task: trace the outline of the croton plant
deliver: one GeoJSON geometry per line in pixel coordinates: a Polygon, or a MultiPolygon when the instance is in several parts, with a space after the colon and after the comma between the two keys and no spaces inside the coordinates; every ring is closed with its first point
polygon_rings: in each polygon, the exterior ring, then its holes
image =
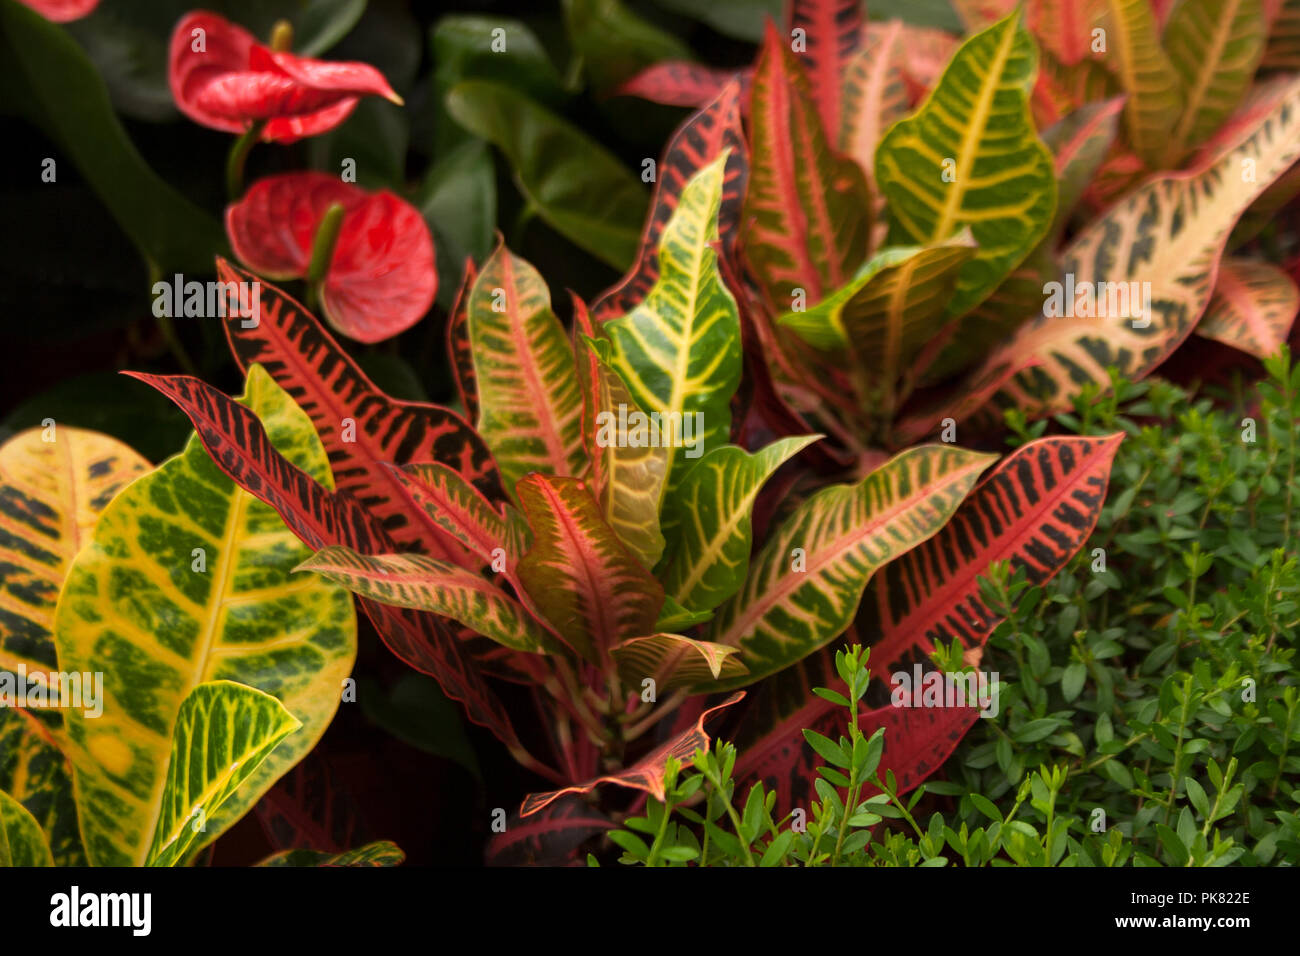
{"type": "MultiPolygon", "coordinates": [[[[498,860],[561,860],[662,789],[667,758],[688,757],[724,725],[741,750],[736,780],[767,779],[786,809],[808,800],[816,777],[802,731],[835,727],[837,704],[810,689],[827,684],[842,637],[868,645],[875,675],[922,665],[955,640],[973,665],[997,620],[977,585],[994,561],[1009,561],[1040,583],[1062,569],[1094,528],[1120,438],[1042,437],[1001,458],[991,452],[1004,408],[1039,417],[1064,409],[1085,386],[1150,374],[1193,332],[1263,355],[1286,338],[1299,297],[1281,268],[1237,254],[1300,185],[1300,83],[1292,77],[1300,16],[1279,0],[970,0],[958,4],[968,36],[867,18],[859,0],[793,0],[782,25],[769,22],[752,70],[731,71],[666,60],[630,78],[616,92],[693,109],[665,147],[633,267],[589,305],[574,295],[558,313],[544,276],[501,241],[483,262],[469,261],[446,328],[459,408],[399,400],[381,392],[315,314],[349,339],[379,342],[422,318],[436,294],[433,240],[405,200],[304,170],[242,185],[242,156],[253,141],[291,141],[337,124],[363,95],[396,96],[373,68],[295,57],[282,37],[265,46],[215,14],[196,13],[177,26],[168,65],[177,105],[194,121],[236,134],[226,226],[238,263],[216,261],[232,303],[220,321],[247,386],[238,400],[193,376],[129,373],[177,403],[195,427],[188,446],[156,469],[112,438],[61,427],[52,442],[35,429],[0,448],[0,545],[19,569],[6,578],[0,665],[104,676],[103,715],[0,710],[0,816],[14,852],[60,863],[171,865],[192,859],[311,751],[335,712],[357,648],[353,599],[391,652],[440,686],[542,783],[516,800],[489,853],[498,860]],[[304,278],[309,309],[275,283],[304,278]],[[216,56],[193,52],[192,30],[203,29],[216,56]],[[201,738],[224,757],[203,765],[201,738]]],[[[859,716],[864,735],[885,727],[882,766],[906,792],[938,769],[979,715],[975,707],[899,708],[876,698],[859,716]]],[[[380,843],[348,855],[277,862],[392,862],[401,851],[380,843]]]]}

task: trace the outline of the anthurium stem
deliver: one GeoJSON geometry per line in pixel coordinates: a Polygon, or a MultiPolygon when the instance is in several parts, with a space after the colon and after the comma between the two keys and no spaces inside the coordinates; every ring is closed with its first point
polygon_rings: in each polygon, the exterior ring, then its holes
{"type": "Polygon", "coordinates": [[[238,199],[243,189],[244,169],[248,154],[253,146],[261,136],[267,121],[259,120],[251,125],[233,144],[228,157],[226,175],[228,197],[232,201],[238,199]]]}
{"type": "Polygon", "coordinates": [[[306,276],[308,303],[309,307],[314,307],[318,297],[318,291],[328,272],[340,231],[344,216],[344,207],[339,203],[333,203],[327,209],[317,227],[313,240],[311,258],[306,276]]]}

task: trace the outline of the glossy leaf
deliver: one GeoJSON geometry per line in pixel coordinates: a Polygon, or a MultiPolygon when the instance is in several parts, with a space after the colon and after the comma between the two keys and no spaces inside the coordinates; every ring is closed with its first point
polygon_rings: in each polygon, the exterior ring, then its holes
{"type": "Polygon", "coordinates": [[[770,25],[759,58],[752,89],[751,123],[752,169],[745,209],[743,240],[749,264],[772,303],[782,308],[793,306],[797,288],[811,304],[844,283],[867,254],[871,214],[870,190],[858,164],[833,152],[829,138],[838,133],[838,120],[828,135],[813,104],[809,81],[788,45],[770,25]]]}
{"type": "Polygon", "coordinates": [[[855,60],[862,45],[865,18],[863,4],[857,0],[791,0],[787,25],[792,36],[796,30],[803,31],[807,47],[800,56],[807,72],[811,90],[822,120],[823,129],[829,132],[837,130],[841,121],[844,76],[850,64],[855,60]]]}
{"type": "MultiPolygon", "coordinates": [[[[254,363],[261,364],[309,416],[328,453],[338,489],[356,499],[402,548],[427,548],[440,557],[437,531],[405,502],[397,481],[386,465],[434,461],[449,466],[489,495],[500,494],[500,484],[489,448],[462,417],[440,406],[395,400],[381,392],[331,336],[305,309],[276,287],[262,281],[257,322],[234,317],[226,321],[226,335],[239,366],[246,371],[254,363]]],[[[221,281],[257,281],[253,275],[219,260],[218,271],[221,281]]]]}
{"type": "Polygon", "coordinates": [[[671,439],[661,500],[673,496],[689,454],[693,459],[728,440],[730,425],[730,402],[741,374],[741,336],[736,302],[720,278],[715,248],[726,158],[721,155],[690,178],[659,241],[659,276],[643,302],[629,313],[603,325],[611,343],[610,364],[622,376],[634,400],[646,412],[660,414],[660,430],[667,429],[671,439]]]}
{"type": "Polygon", "coordinates": [[[703,727],[711,715],[742,700],[746,692],[738,691],[721,703],[702,712],[694,725],[656,748],[634,765],[616,774],[604,775],[587,782],[547,793],[530,794],[522,803],[520,816],[527,817],[539,812],[558,799],[568,794],[588,793],[600,783],[611,783],[627,788],[640,790],[662,801],[664,797],[664,765],[671,756],[683,761],[689,761],[696,750],[710,748],[710,738],[703,727]]]}
{"type": "Polygon", "coordinates": [[[1172,166],[1192,147],[1200,144],[1223,123],[1239,104],[1251,83],[1265,47],[1266,29],[1262,0],[1184,0],[1172,9],[1162,42],[1180,79],[1184,101],[1181,115],[1174,127],[1164,153],[1165,165],[1172,166]]]}
{"type": "Polygon", "coordinates": [[[599,297],[592,305],[591,314],[596,321],[604,321],[630,312],[644,300],[660,275],[660,244],[663,233],[678,205],[683,191],[693,176],[728,150],[718,215],[718,232],[724,257],[731,256],[738,232],[748,173],[747,149],[740,119],[741,87],[730,83],[702,109],[687,120],[673,135],[658,166],[655,192],[633,266],[620,282],[599,297]]]}
{"type": "Polygon", "coordinates": [[[1291,80],[1279,106],[1261,116],[1236,146],[1214,161],[1197,169],[1157,176],[1090,225],[1064,250],[1061,273],[1073,276],[1075,292],[1087,288],[1093,291],[1092,313],[1100,312],[1098,290],[1105,293],[1107,315],[1078,315],[1068,320],[1041,314],[1022,327],[1005,349],[990,357],[986,367],[1005,362],[1009,356],[1034,359],[1042,364],[1018,373],[997,398],[999,405],[1012,402],[1035,412],[1069,408],[1070,398],[1087,381],[1107,382],[1109,365],[1133,380],[1145,376],[1189,334],[1210,301],[1224,247],[1234,223],[1259,194],[1300,157],[1300,85],[1291,80]],[[1132,303],[1134,288],[1127,283],[1135,283],[1144,308],[1149,289],[1149,314],[1139,317],[1132,303]],[[1126,310],[1120,292],[1128,292],[1129,306],[1126,310]]]}
{"type": "Polygon", "coordinates": [[[738,658],[736,648],[694,640],[678,634],[661,633],[627,640],[612,650],[612,656],[628,686],[635,688],[643,687],[643,680],[653,678],[659,691],[694,685],[707,686],[710,681],[722,678],[735,679],[745,674],[745,668],[738,658]]]}
{"type": "Polygon", "coordinates": [[[422,319],[433,303],[437,283],[433,242],[427,225],[416,208],[386,190],[371,193],[341,181],[337,175],[311,171],[298,171],[267,177],[256,182],[241,199],[226,209],[226,229],[237,257],[250,269],[276,280],[307,277],[315,239],[327,210],[337,203],[344,211],[333,254],[318,291],[324,316],[337,332],[363,343],[375,343],[393,337],[422,319]]]}
{"type": "Polygon", "coordinates": [[[1151,166],[1157,166],[1169,143],[1171,133],[1183,109],[1184,101],[1179,75],[1161,43],[1160,31],[1148,0],[1107,0],[1109,35],[1114,46],[1115,71],[1127,96],[1125,111],[1126,126],[1129,142],[1140,157],[1151,166]]]}
{"type": "Polygon", "coordinates": [[[605,521],[587,483],[575,479],[532,474],[518,484],[519,499],[533,535],[533,545],[519,564],[517,575],[542,614],[567,643],[593,663],[604,664],[611,649],[628,638],[650,634],[664,599],[663,587],[633,557],[605,521]]]}
{"type": "Polygon", "coordinates": [[[521,477],[532,472],[562,475],[577,475],[585,465],[581,419],[582,404],[574,356],[562,327],[552,311],[546,282],[532,266],[501,245],[484,265],[471,290],[466,307],[469,339],[472,348],[480,407],[477,430],[496,457],[506,488],[513,489],[521,477]]]}
{"type": "Polygon", "coordinates": [[[707,637],[712,642],[740,648],[750,675],[743,681],[724,683],[725,687],[751,682],[793,664],[837,637],[850,624],[867,583],[878,568],[928,539],[944,525],[994,457],[947,446],[926,445],[901,453],[855,485],[832,485],[805,501],[776,529],[751,567],[743,588],[720,608],[707,637]]]}
{"type": "Polygon", "coordinates": [[[892,245],[929,244],[947,241],[964,226],[970,228],[979,251],[962,267],[947,313],[957,317],[979,304],[1036,245],[1049,228],[1056,204],[1056,188],[1050,152],[1035,134],[1027,97],[1035,75],[1036,53],[1032,40],[1014,14],[965,41],[920,111],[890,128],[876,153],[876,178],[887,199],[891,220],[888,242],[892,245]]]}
{"type": "Polygon", "coordinates": [[[21,663],[29,674],[58,670],[53,631],[55,604],[75,555],[89,539],[99,516],[117,492],[151,467],[147,461],[126,445],[108,436],[56,423],[47,428],[26,430],[0,445],[0,670],[15,672],[21,663]]]}
{"type": "Polygon", "coordinates": [[[436,463],[406,465],[402,470],[394,469],[394,477],[414,506],[422,510],[429,519],[464,548],[474,558],[465,566],[473,567],[491,563],[496,557],[497,548],[504,551],[511,566],[522,552],[524,530],[513,508],[505,518],[496,507],[486,500],[477,489],[452,469],[436,463]]]}
{"type": "Polygon", "coordinates": [[[690,51],[677,37],[664,31],[633,13],[621,0],[562,0],[565,28],[576,55],[582,58],[585,70],[596,90],[605,91],[617,86],[643,68],[658,61],[689,59],[690,51]]]}
{"type": "Polygon", "coordinates": [[[712,610],[732,595],[742,585],[749,566],[752,534],[751,515],[760,489],[782,464],[816,439],[815,435],[781,439],[753,454],[732,445],[716,448],[690,467],[674,496],[665,505],[673,535],[662,579],[668,594],[684,607],[698,612],[712,610]]]}
{"type": "Polygon", "coordinates": [[[449,618],[513,650],[536,653],[557,649],[556,643],[517,601],[480,575],[451,563],[413,554],[363,556],[343,546],[332,546],[319,551],[295,570],[315,572],[328,581],[383,604],[428,611],[449,618]]]}
{"type": "Polygon", "coordinates": [[[145,866],[174,866],[182,864],[191,851],[212,839],[206,832],[209,824],[286,738],[302,730],[302,724],[277,698],[256,689],[226,679],[198,684],[187,694],[175,718],[171,750],[152,843],[145,861],[145,866]]]}
{"type": "Polygon", "coordinates": [[[38,823],[23,805],[7,793],[0,791],[0,868],[17,867],[48,867],[54,865],[50,849],[38,823]]]}
{"type": "Polygon", "coordinates": [[[446,104],[453,117],[466,129],[498,146],[510,162],[521,190],[538,215],[564,237],[616,269],[625,269],[634,261],[639,226],[646,209],[646,195],[639,181],[617,158],[573,126],[509,88],[486,82],[467,81],[450,90],[446,104]]]}
{"type": "Polygon", "coordinates": [[[0,790],[19,802],[35,819],[49,846],[55,866],[88,866],[79,829],[76,803],[74,798],[71,765],[58,748],[53,731],[29,712],[16,708],[0,708],[0,790]]]}
{"type": "Polygon", "coordinates": [[[1267,263],[1231,258],[1224,260],[1216,281],[1212,298],[1195,330],[1198,335],[1215,340],[1263,359],[1274,355],[1287,338],[1300,305],[1300,292],[1294,279],[1284,271],[1267,263]]]}
{"type": "MultiPolygon", "coordinates": [[[[278,696],[304,728],[247,782],[237,798],[209,816],[201,844],[209,843],[247,811],[272,783],[319,740],[339,704],[341,682],[349,674],[355,655],[355,618],[347,592],[328,584],[293,578],[292,567],[309,556],[273,511],[221,474],[196,437],[183,452],[121,491],[103,512],[91,539],[74,560],[54,618],[60,670],[103,674],[102,716],[87,716],[84,709],[65,710],[66,749],[73,764],[77,800],[88,856],[94,865],[139,865],[145,859],[164,797],[165,775],[178,715],[189,690],[208,680],[237,680],[278,696]]],[[[308,418],[259,366],[250,368],[245,402],[266,422],[272,441],[318,480],[331,482],[325,454],[308,418]]]]}

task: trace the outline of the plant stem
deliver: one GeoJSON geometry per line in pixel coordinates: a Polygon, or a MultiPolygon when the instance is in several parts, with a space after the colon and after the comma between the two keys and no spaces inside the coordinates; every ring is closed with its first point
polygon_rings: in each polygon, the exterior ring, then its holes
{"type": "Polygon", "coordinates": [[[244,170],[248,153],[261,136],[266,126],[266,120],[260,120],[253,123],[233,144],[227,159],[226,173],[227,197],[233,202],[239,198],[243,190],[244,170]]]}

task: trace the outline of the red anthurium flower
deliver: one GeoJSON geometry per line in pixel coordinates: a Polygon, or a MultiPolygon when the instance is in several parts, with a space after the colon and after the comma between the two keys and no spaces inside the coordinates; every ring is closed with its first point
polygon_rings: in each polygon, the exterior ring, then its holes
{"type": "Polygon", "coordinates": [[[226,228],[235,254],[247,267],[274,280],[308,277],[318,231],[329,207],[340,204],[344,213],[328,267],[316,288],[326,320],[342,334],[367,344],[380,341],[405,331],[430,309],[437,287],[433,241],[423,217],[413,206],[386,191],[371,193],[324,172],[291,172],[260,180],[226,211],[226,228]]]}
{"type": "Polygon", "coordinates": [[[169,83],[178,108],[197,123],[228,132],[243,132],[255,121],[266,121],[262,140],[288,142],[325,132],[340,124],[353,110],[361,95],[379,95],[399,104],[403,102],[377,70],[365,63],[320,61],[275,51],[256,41],[248,31],[211,12],[196,11],[181,19],[172,35],[169,57],[169,83]]]}
{"type": "Polygon", "coordinates": [[[48,20],[59,23],[70,22],[86,16],[94,10],[98,4],[100,0],[19,0],[24,4],[39,13],[48,20]]]}

